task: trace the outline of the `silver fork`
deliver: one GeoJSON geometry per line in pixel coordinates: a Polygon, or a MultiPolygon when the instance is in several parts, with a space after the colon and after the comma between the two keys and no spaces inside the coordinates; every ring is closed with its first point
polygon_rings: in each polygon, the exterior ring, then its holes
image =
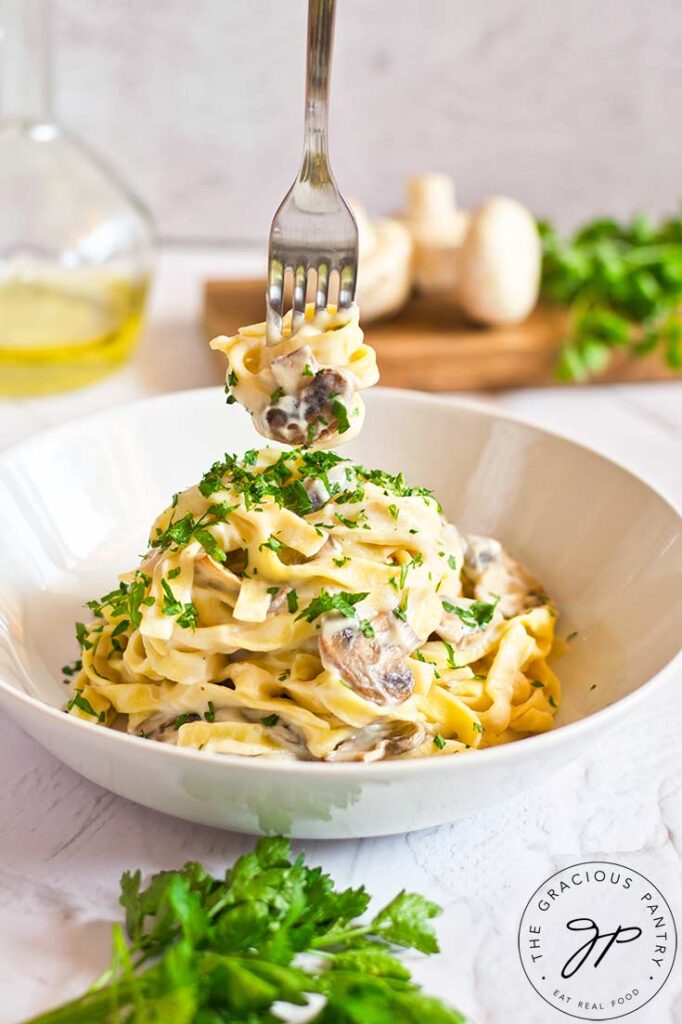
{"type": "Polygon", "coordinates": [[[281,339],[285,274],[289,269],[293,274],[292,330],[296,330],[304,320],[309,271],[315,272],[315,310],[325,309],[328,303],[331,274],[338,274],[338,308],[348,307],[354,300],[356,286],[358,255],[358,231],[353,215],[338,189],[329,164],[327,136],[328,112],[328,89],[335,14],[335,0],[309,0],[307,44],[307,68],[303,162],[299,175],[275,214],[270,231],[266,328],[268,343],[281,339]]]}

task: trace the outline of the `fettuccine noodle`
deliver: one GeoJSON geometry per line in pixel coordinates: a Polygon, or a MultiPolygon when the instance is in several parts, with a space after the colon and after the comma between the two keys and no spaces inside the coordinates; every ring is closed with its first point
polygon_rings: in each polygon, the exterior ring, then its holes
{"type": "MultiPolygon", "coordinates": [[[[149,549],[137,570],[125,576],[117,589],[91,604],[92,622],[78,627],[83,663],[75,671],[68,713],[140,736],[189,748],[259,757],[338,761],[439,756],[499,744],[551,728],[560,700],[559,682],[547,663],[554,640],[555,610],[539,584],[491,538],[464,537],[445,518],[434,495],[395,476],[358,466],[334,453],[297,448],[283,451],[267,448],[214,464],[199,484],[178,495],[152,526],[149,549]]],[[[268,407],[272,365],[258,326],[223,344],[237,379],[232,391],[258,416],[268,407]]],[[[318,366],[343,365],[365,383],[376,373],[373,358],[357,336],[357,320],[339,327],[332,317],[323,332],[304,335],[318,366]]],[[[356,394],[349,407],[350,422],[361,405],[356,394]]]]}
{"type": "Polygon", "coordinates": [[[224,352],[228,360],[226,389],[229,401],[238,401],[251,413],[255,427],[262,436],[287,444],[329,448],[341,441],[348,441],[359,433],[364,420],[364,404],[358,392],[379,381],[374,349],[364,344],[357,305],[339,312],[332,308],[316,312],[309,304],[303,325],[292,333],[290,312],[284,317],[281,341],[267,344],[265,323],[242,328],[235,337],[218,337],[211,342],[211,347],[224,352]]]}

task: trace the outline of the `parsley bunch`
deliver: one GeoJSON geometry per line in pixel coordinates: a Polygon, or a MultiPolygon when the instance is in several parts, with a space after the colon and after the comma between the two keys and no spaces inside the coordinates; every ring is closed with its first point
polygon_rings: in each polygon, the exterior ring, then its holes
{"type": "Polygon", "coordinates": [[[370,898],[363,887],[338,891],[329,876],[305,864],[302,856],[291,862],[289,841],[278,836],[259,840],[254,851],[242,856],[222,878],[212,877],[199,863],[189,862],[179,871],[161,871],[142,889],[140,871],[122,875],[120,901],[125,911],[126,941],[120,925],[113,926],[113,956],[109,969],[83,996],[34,1019],[29,1024],[153,1024],[279,1024],[272,1006],[306,1006],[310,993],[320,993],[325,1002],[309,1021],[319,1024],[464,1024],[462,1015],[423,993],[395,952],[399,946],[430,954],[439,951],[431,920],[441,909],[417,894],[402,892],[364,924],[356,920],[367,911],[370,898]],[[302,952],[315,955],[299,963],[302,952]]]}
{"type": "Polygon", "coordinates": [[[682,369],[682,218],[672,218],[657,227],[641,215],[626,225],[611,219],[598,219],[579,230],[569,239],[562,238],[548,222],[538,224],[543,246],[542,291],[547,298],[569,306],[571,315],[569,335],[562,345],[556,369],[557,377],[564,380],[584,380],[606,368],[617,348],[637,357],[658,350],[671,370],[682,369]]]}

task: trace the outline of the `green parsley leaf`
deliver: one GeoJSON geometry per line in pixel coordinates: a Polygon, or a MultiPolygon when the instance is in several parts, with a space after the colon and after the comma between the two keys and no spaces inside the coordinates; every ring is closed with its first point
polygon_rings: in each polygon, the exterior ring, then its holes
{"type": "Polygon", "coordinates": [[[282,542],[273,536],[270,536],[268,540],[259,545],[259,551],[266,547],[276,553],[280,551],[284,546],[282,542]]]}
{"type": "Polygon", "coordinates": [[[449,669],[456,669],[460,666],[457,666],[456,661],[454,649],[450,643],[443,639],[441,641],[446,649],[448,664],[449,669]]]}
{"type": "Polygon", "coordinates": [[[105,719],[95,711],[89,701],[83,695],[81,690],[76,690],[73,696],[66,705],[66,710],[68,711],[74,706],[86,714],[100,721],[105,719]]]}
{"type": "Polygon", "coordinates": [[[479,629],[484,627],[491,622],[495,609],[500,598],[492,602],[475,601],[470,606],[466,607],[455,605],[446,600],[442,600],[442,605],[445,611],[449,614],[455,614],[462,622],[466,626],[472,629],[479,629]]]}
{"type": "Polygon", "coordinates": [[[216,562],[223,563],[226,561],[226,555],[210,532],[203,528],[196,528],[193,532],[193,536],[201,545],[209,556],[216,562]]]}
{"type": "Polygon", "coordinates": [[[298,609],[298,597],[297,593],[295,589],[292,589],[287,592],[287,603],[289,612],[292,613],[296,612],[298,609]]]}
{"type": "Polygon", "coordinates": [[[448,565],[453,571],[457,571],[457,561],[455,555],[449,555],[447,559],[448,565]]]}
{"type": "Polygon", "coordinates": [[[446,742],[440,733],[436,733],[433,738],[433,743],[437,748],[441,750],[445,748],[446,742]]]}
{"type": "Polygon", "coordinates": [[[261,718],[261,722],[264,726],[269,727],[275,726],[279,721],[279,716],[276,714],[272,714],[265,717],[261,718]]]}
{"type": "Polygon", "coordinates": [[[332,412],[337,422],[339,435],[346,432],[350,429],[350,425],[348,417],[348,412],[345,404],[335,398],[332,402],[332,412]]]}
{"type": "Polygon", "coordinates": [[[311,623],[321,615],[336,611],[347,617],[353,617],[355,613],[354,606],[369,596],[368,592],[356,594],[341,592],[332,595],[323,588],[319,596],[313,599],[307,607],[297,615],[297,620],[303,619],[311,623]]]}
{"type": "Polygon", "coordinates": [[[425,953],[438,953],[438,943],[430,920],[442,913],[441,907],[417,894],[409,893],[403,890],[373,919],[372,924],[374,930],[385,939],[397,945],[415,948],[425,953]]]}
{"type": "Polygon", "coordinates": [[[213,701],[208,700],[208,709],[204,714],[204,718],[207,722],[212,723],[215,721],[215,717],[216,713],[215,708],[213,701]]]}
{"type": "Polygon", "coordinates": [[[391,517],[395,520],[399,517],[399,507],[394,504],[390,504],[388,507],[388,511],[391,517]]]}
{"type": "Polygon", "coordinates": [[[178,566],[168,572],[168,579],[172,579],[176,578],[180,575],[182,567],[178,566]]]}
{"type": "Polygon", "coordinates": [[[82,649],[87,650],[92,649],[93,643],[88,638],[88,631],[84,623],[78,621],[75,626],[76,632],[76,638],[82,649]]]}

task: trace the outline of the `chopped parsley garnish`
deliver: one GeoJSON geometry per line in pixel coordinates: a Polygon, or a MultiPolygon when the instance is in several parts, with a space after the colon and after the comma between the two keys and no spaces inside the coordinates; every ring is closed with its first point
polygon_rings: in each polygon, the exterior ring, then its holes
{"type": "Polygon", "coordinates": [[[395,520],[397,520],[399,513],[399,508],[394,504],[389,504],[388,511],[391,517],[395,520]]]}
{"type": "Polygon", "coordinates": [[[194,529],[193,536],[201,545],[209,556],[215,561],[223,564],[226,560],[226,554],[220,547],[211,533],[207,530],[202,528],[194,529]]]}
{"type": "Polygon", "coordinates": [[[367,520],[367,514],[362,510],[356,514],[355,520],[346,517],[339,512],[335,512],[335,516],[343,526],[349,529],[356,529],[367,520]]]}
{"type": "Polygon", "coordinates": [[[395,617],[404,622],[408,621],[406,611],[407,607],[408,595],[406,594],[401,602],[398,606],[393,609],[393,613],[395,617]]]}
{"type": "Polygon", "coordinates": [[[446,745],[444,738],[442,737],[440,733],[436,733],[433,738],[433,744],[440,750],[444,749],[446,745]]]}
{"type": "Polygon", "coordinates": [[[234,370],[231,370],[228,375],[224,389],[226,396],[226,404],[230,405],[235,403],[236,399],[232,393],[232,389],[238,382],[237,376],[234,370]]]}
{"type": "Polygon", "coordinates": [[[544,683],[538,680],[535,680],[531,682],[531,686],[534,688],[542,688],[544,687],[544,683]]]}
{"type": "Polygon", "coordinates": [[[368,592],[356,594],[341,592],[333,595],[323,589],[318,597],[314,598],[306,608],[297,615],[297,620],[303,619],[311,623],[321,615],[335,611],[347,617],[351,617],[355,615],[354,605],[360,602],[369,596],[368,592]]]}
{"type": "Polygon", "coordinates": [[[173,725],[174,732],[180,729],[182,725],[186,724],[192,721],[195,721],[197,716],[191,713],[184,713],[177,717],[173,725]]]}
{"type": "Polygon", "coordinates": [[[263,726],[270,727],[275,726],[279,721],[279,716],[276,714],[272,714],[265,717],[261,718],[261,722],[263,726]]]}
{"type": "Polygon", "coordinates": [[[557,703],[552,695],[551,694],[548,698],[549,703],[552,708],[558,708],[558,704],[557,703]]]}
{"type": "Polygon", "coordinates": [[[360,630],[365,638],[371,639],[375,637],[375,631],[372,625],[369,620],[361,620],[359,624],[360,630]]]}
{"type": "Polygon", "coordinates": [[[76,674],[82,670],[82,659],[77,659],[74,663],[70,665],[66,665],[62,666],[61,671],[63,675],[71,677],[76,674]]]}
{"type": "Polygon", "coordinates": [[[283,388],[280,386],[273,391],[270,396],[270,403],[275,404],[283,397],[284,393],[283,388]]]}
{"type": "Polygon", "coordinates": [[[305,489],[305,487],[301,480],[299,479],[283,487],[281,491],[282,505],[299,516],[304,516],[313,511],[313,503],[305,489]]]}
{"type": "Polygon", "coordinates": [[[216,712],[215,707],[213,702],[209,700],[208,703],[208,709],[204,714],[204,718],[207,722],[212,723],[215,721],[216,712]]]}
{"type": "Polygon", "coordinates": [[[287,604],[289,612],[292,613],[298,611],[298,597],[297,593],[295,589],[292,589],[287,592],[287,604]]]}
{"type": "Polygon", "coordinates": [[[342,568],[346,565],[351,561],[350,557],[346,556],[341,557],[332,559],[334,565],[338,567],[338,568],[342,568]]]}
{"type": "Polygon", "coordinates": [[[106,715],[104,711],[97,713],[93,708],[89,701],[83,695],[82,690],[76,690],[73,696],[66,706],[67,712],[74,706],[86,714],[96,719],[101,723],[106,721],[106,715]]]}
{"type": "Polygon", "coordinates": [[[453,571],[457,571],[457,561],[455,556],[449,555],[447,559],[448,565],[453,571]]]}
{"type": "Polygon", "coordinates": [[[474,721],[472,724],[472,728],[476,731],[480,733],[484,733],[484,728],[482,724],[478,721],[474,721]]]}
{"type": "Polygon", "coordinates": [[[448,667],[452,669],[456,669],[460,667],[456,663],[455,655],[453,646],[450,643],[443,639],[442,642],[446,650],[447,655],[448,667]]]}
{"type": "Polygon", "coordinates": [[[455,614],[464,625],[472,629],[478,629],[487,626],[491,621],[496,607],[499,600],[499,598],[492,602],[475,601],[470,606],[466,607],[455,605],[446,600],[442,600],[442,605],[445,611],[449,614],[455,614]]]}
{"type": "Polygon", "coordinates": [[[91,641],[88,638],[88,631],[84,623],[80,622],[75,623],[76,636],[77,640],[82,649],[87,650],[92,649],[93,645],[91,641]]]}
{"type": "Polygon", "coordinates": [[[348,417],[348,412],[346,406],[342,402],[335,398],[332,402],[332,412],[337,422],[339,435],[346,432],[350,429],[350,425],[348,417]]]}
{"type": "Polygon", "coordinates": [[[259,545],[259,551],[266,547],[276,553],[280,551],[284,546],[282,542],[273,536],[270,536],[268,540],[259,545]]]}
{"type": "Polygon", "coordinates": [[[181,568],[182,567],[178,566],[168,572],[168,578],[171,579],[177,578],[181,572],[181,568]]]}
{"type": "Polygon", "coordinates": [[[162,609],[164,615],[175,617],[178,624],[183,628],[191,628],[194,632],[198,619],[198,611],[195,605],[191,602],[183,604],[176,598],[167,580],[163,577],[161,582],[164,595],[162,609]]]}

